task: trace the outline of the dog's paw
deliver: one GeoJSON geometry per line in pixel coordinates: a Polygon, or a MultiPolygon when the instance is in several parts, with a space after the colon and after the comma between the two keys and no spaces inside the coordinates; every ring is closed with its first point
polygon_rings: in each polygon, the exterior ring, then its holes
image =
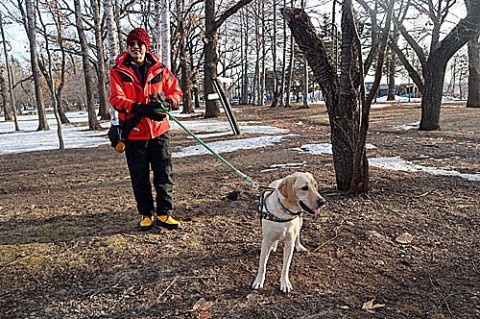
{"type": "Polygon", "coordinates": [[[297,252],[306,252],[309,250],[303,246],[303,245],[299,243],[299,244],[296,245],[295,248],[297,252]]]}
{"type": "Polygon", "coordinates": [[[265,277],[259,275],[255,280],[252,285],[252,288],[255,289],[262,289],[264,284],[265,277]]]}
{"type": "Polygon", "coordinates": [[[281,278],[280,283],[280,290],[285,293],[287,293],[291,292],[292,288],[292,286],[288,278],[281,278]]]}

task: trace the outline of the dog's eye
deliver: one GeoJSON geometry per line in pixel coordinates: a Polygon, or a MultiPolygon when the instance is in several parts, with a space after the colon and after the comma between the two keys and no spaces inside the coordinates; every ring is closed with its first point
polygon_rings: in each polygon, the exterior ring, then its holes
{"type": "Polygon", "coordinates": [[[301,188],[301,190],[306,191],[309,189],[308,186],[305,186],[301,188]]]}

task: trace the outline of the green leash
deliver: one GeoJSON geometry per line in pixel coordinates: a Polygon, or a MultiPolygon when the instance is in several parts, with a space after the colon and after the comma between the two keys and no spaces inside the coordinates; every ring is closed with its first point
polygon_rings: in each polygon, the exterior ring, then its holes
{"type": "MultiPolygon", "coordinates": [[[[251,183],[252,186],[257,189],[259,188],[259,185],[255,182],[248,176],[236,168],[225,159],[199,138],[185,126],[169,112],[167,108],[163,107],[161,108],[157,109],[166,114],[172,119],[183,129],[189,134],[198,142],[203,146],[211,153],[220,160],[231,169],[244,180],[251,183]]],[[[159,100],[154,101],[161,103],[163,106],[163,101],[159,100]]]]}

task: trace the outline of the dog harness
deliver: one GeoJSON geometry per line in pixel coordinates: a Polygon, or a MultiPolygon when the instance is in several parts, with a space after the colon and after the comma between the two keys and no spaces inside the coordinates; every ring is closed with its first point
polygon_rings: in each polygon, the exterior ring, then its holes
{"type": "Polygon", "coordinates": [[[266,205],[266,199],[274,193],[274,188],[265,187],[261,187],[261,191],[258,209],[260,219],[264,219],[282,223],[291,221],[301,215],[302,211],[297,212],[293,212],[288,209],[281,203],[280,198],[277,198],[277,201],[281,208],[282,212],[293,217],[288,219],[283,219],[276,216],[269,211],[266,205]]]}

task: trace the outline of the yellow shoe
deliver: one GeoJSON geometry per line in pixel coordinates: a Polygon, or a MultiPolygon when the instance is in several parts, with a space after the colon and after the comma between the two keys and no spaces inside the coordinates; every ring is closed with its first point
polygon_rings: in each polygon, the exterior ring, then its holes
{"type": "Polygon", "coordinates": [[[156,224],[159,226],[164,227],[170,230],[175,229],[176,229],[179,227],[180,223],[171,216],[169,215],[157,215],[156,219],[156,224]]]}
{"type": "Polygon", "coordinates": [[[141,221],[139,222],[139,226],[140,230],[147,230],[151,229],[154,225],[154,221],[153,217],[147,216],[143,216],[141,221]]]}

